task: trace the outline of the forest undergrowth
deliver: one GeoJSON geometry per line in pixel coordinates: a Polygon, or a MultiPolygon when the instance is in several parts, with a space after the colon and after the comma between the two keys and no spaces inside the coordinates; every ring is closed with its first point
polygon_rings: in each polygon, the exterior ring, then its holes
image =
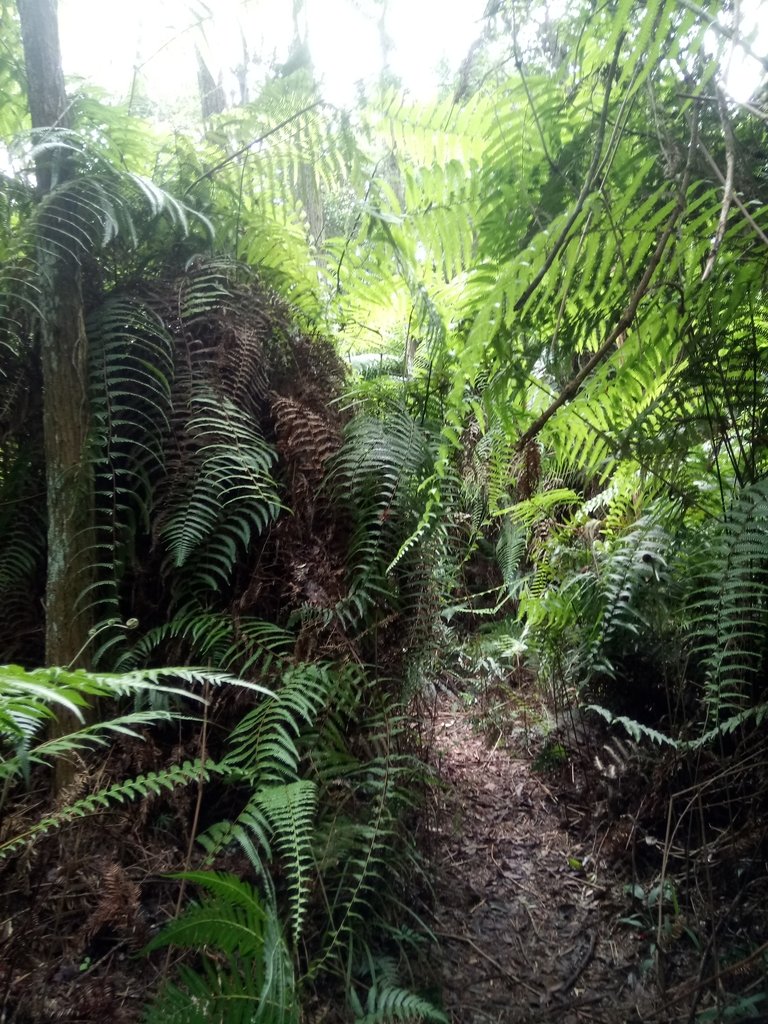
{"type": "Polygon", "coordinates": [[[763,1019],[766,877],[740,853],[736,839],[720,835],[720,849],[686,851],[674,818],[698,790],[700,815],[722,767],[681,794],[675,766],[609,734],[597,723],[554,723],[551,704],[527,684],[505,687],[505,701],[496,694],[489,706],[485,680],[475,680],[474,694],[443,689],[431,707],[432,759],[440,783],[435,791],[438,809],[433,839],[435,894],[434,931],[440,942],[439,970],[445,1005],[452,1022],[519,1024],[557,1019],[566,1022],[667,1022],[763,1019]],[[720,969],[713,974],[711,951],[716,944],[720,969]]]}
{"type": "MultiPolygon", "coordinates": [[[[7,1022],[306,1022],[592,1020],[707,1021],[760,1019],[765,998],[767,757],[760,702],[713,711],[721,695],[703,672],[708,660],[733,675],[733,653],[709,646],[707,608],[740,607],[741,591],[724,589],[677,544],[667,505],[625,525],[621,491],[598,496],[573,516],[571,493],[539,487],[540,451],[529,446],[515,465],[515,515],[477,531],[470,513],[478,492],[465,486],[488,462],[479,432],[468,431],[460,460],[436,483],[439,429],[424,413],[440,396],[401,397],[402,383],[385,373],[345,385],[345,370],[329,343],[297,328],[285,303],[242,267],[198,262],[177,278],[112,296],[90,321],[95,380],[105,428],[94,440],[101,621],[92,634],[92,670],[6,667],[1,676],[6,751],[0,842],[3,921],[2,1007],[7,1022]],[[703,628],[670,616],[681,596],[676,560],[686,565],[703,628]],[[715,727],[691,732],[687,657],[715,727]],[[81,718],[78,729],[61,737],[48,727],[61,707],[81,718]],[[51,798],[49,766],[64,758],[72,780],[51,798]],[[137,335],[128,350],[120,343],[128,322],[137,335]]],[[[40,564],[28,590],[19,590],[6,644],[34,665],[40,564]]],[[[757,487],[712,543],[737,565],[764,499],[757,487]]]]}
{"type": "MultiPolygon", "coordinates": [[[[174,131],[142,90],[138,66],[127,106],[80,82],[67,92],[51,0],[0,0],[0,866],[0,1020],[6,1024],[359,1024],[572,1021],[708,1024],[768,1019],[768,314],[768,155],[765,68],[739,4],[638,0],[572,4],[558,17],[517,0],[489,2],[462,67],[431,102],[416,102],[383,67],[347,112],[324,101],[301,29],[302,0],[295,0],[290,59],[245,60],[230,105],[197,47],[202,121],[174,131]],[[762,75],[749,102],[733,98],[726,69],[743,61],[762,75]]],[[[373,4],[386,58],[386,2],[373,4]]],[[[187,33],[201,43],[210,10],[187,33]]]]}

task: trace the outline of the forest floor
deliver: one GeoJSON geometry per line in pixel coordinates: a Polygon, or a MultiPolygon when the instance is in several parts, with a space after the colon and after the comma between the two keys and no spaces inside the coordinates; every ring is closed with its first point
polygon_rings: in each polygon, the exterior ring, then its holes
{"type": "MultiPolygon", "coordinates": [[[[420,740],[429,753],[435,777],[433,812],[422,817],[434,891],[427,922],[439,943],[439,953],[423,973],[431,994],[438,989],[451,1024],[697,1024],[765,1020],[763,955],[768,945],[768,873],[760,859],[735,889],[725,861],[717,865],[718,891],[709,894],[707,911],[682,912],[685,875],[695,876],[693,861],[682,859],[675,875],[664,839],[666,829],[660,778],[627,746],[626,772],[617,779],[595,764],[608,748],[605,734],[583,736],[583,756],[569,747],[566,735],[517,725],[491,734],[482,730],[482,707],[443,691],[420,717],[420,740]],[[710,983],[713,963],[718,963],[719,1006],[710,983]],[[712,933],[718,936],[717,957],[712,956],[712,933]],[[661,907],[650,895],[664,891],[661,907]]],[[[154,929],[176,912],[177,889],[165,876],[177,868],[188,844],[194,794],[180,789],[163,811],[165,826],[151,802],[85,819],[43,838],[0,870],[0,1023],[25,1024],[71,1021],[81,1024],[134,1024],[163,970],[163,950],[151,960],[137,955],[154,929]]],[[[135,741],[117,746],[101,768],[102,779],[132,777],[167,757],[160,748],[135,741]]],[[[349,1021],[336,992],[317,1019],[349,1021]]],[[[240,874],[248,867],[236,850],[220,867],[240,874]]],[[[44,796],[32,793],[25,815],[39,814],[44,796]]],[[[535,708],[536,697],[523,690],[514,696],[527,708],[535,708]]],[[[21,818],[10,826],[13,834],[23,831],[21,818]]]]}
{"type": "Polygon", "coordinates": [[[459,699],[441,695],[435,704],[433,749],[439,783],[434,843],[436,908],[433,929],[441,945],[443,1004],[452,1024],[517,1024],[602,1022],[612,1024],[689,1019],[685,1004],[666,1010],[642,963],[651,956],[653,932],[619,922],[629,913],[628,874],[621,857],[612,860],[611,851],[622,841],[620,828],[589,839],[590,789],[564,766],[537,773],[530,750],[488,741],[474,729],[470,712],[459,699]]]}

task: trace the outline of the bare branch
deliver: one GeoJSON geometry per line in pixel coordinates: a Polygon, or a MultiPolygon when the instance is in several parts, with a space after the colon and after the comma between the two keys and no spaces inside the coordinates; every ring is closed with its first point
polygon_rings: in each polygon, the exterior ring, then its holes
{"type": "MultiPolygon", "coordinates": [[[[768,235],[764,232],[740,198],[737,192],[732,191],[732,200],[754,232],[767,247],[768,245],[768,235]]],[[[721,184],[725,185],[726,179],[723,175],[711,154],[703,142],[699,140],[699,148],[717,177],[721,184]]]]}
{"type": "Polygon", "coordinates": [[[739,33],[722,24],[718,19],[691,0],[679,0],[681,5],[707,22],[715,32],[739,46],[744,52],[755,60],[768,72],[768,58],[759,55],[739,33]]]}
{"type": "Polygon", "coordinates": [[[613,349],[618,339],[632,324],[640,302],[645,295],[655,272],[661,261],[667,245],[674,232],[679,217],[683,209],[683,203],[678,200],[639,283],[619,320],[600,347],[593,355],[578,374],[566,384],[558,396],[524,433],[517,442],[515,448],[520,451],[539,434],[541,430],[556,412],[571,398],[576,394],[585,380],[613,349]]]}
{"type": "Polygon", "coordinates": [[[580,214],[587,198],[594,187],[602,161],[604,141],[613,82],[624,38],[623,32],[617,41],[612,61],[607,74],[605,94],[592,161],[580,193],[566,223],[539,271],[514,305],[514,309],[517,313],[523,308],[540,284],[567,241],[573,225],[580,214]]]}
{"type": "Polygon", "coordinates": [[[318,100],[289,116],[259,137],[253,139],[220,162],[195,179],[185,191],[185,197],[202,181],[209,178],[239,157],[305,114],[323,104],[323,100],[318,100]]]}
{"type": "Polygon", "coordinates": [[[734,192],[733,188],[735,165],[735,142],[733,130],[722,90],[718,86],[717,90],[720,118],[723,129],[726,152],[726,173],[724,181],[724,191],[722,205],[717,229],[702,277],[702,283],[709,278],[713,270],[725,233],[732,200],[734,192]]]}

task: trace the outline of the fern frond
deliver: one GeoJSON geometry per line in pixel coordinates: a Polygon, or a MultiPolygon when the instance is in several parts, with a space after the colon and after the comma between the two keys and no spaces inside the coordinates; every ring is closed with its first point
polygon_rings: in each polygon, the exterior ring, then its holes
{"type": "Polygon", "coordinates": [[[610,724],[620,725],[635,742],[639,742],[645,738],[660,746],[667,745],[676,748],[680,745],[676,740],[645,724],[624,716],[616,716],[609,710],[599,705],[587,705],[585,710],[597,713],[610,724]]]}
{"type": "Polygon", "coordinates": [[[281,505],[270,470],[276,456],[243,413],[228,400],[204,391],[196,391],[191,398],[193,414],[187,421],[179,480],[167,502],[168,506],[158,527],[158,535],[166,544],[174,565],[178,568],[186,564],[195,550],[202,549],[208,567],[197,571],[203,581],[208,575],[216,590],[228,579],[240,545],[246,548],[252,532],[257,535],[274,519],[281,505]],[[215,551],[223,542],[222,559],[217,561],[215,551]]]}
{"type": "Polygon", "coordinates": [[[96,791],[55,813],[39,820],[19,834],[0,840],[0,860],[27,846],[33,840],[80,818],[109,810],[115,806],[171,791],[180,786],[207,781],[215,768],[214,763],[196,760],[171,767],[160,772],[150,772],[96,791]]]}
{"type": "Polygon", "coordinates": [[[264,783],[289,783],[297,781],[300,754],[297,743],[303,729],[313,726],[321,712],[332,698],[337,676],[329,665],[313,665],[305,664],[289,670],[275,696],[248,713],[230,735],[231,750],[224,759],[225,763],[264,783]]]}
{"type": "Polygon", "coordinates": [[[203,1020],[225,1020],[234,1024],[290,1024],[298,1021],[298,1006],[294,991],[295,981],[273,902],[262,898],[253,887],[232,875],[209,872],[191,872],[171,877],[188,880],[203,889],[207,895],[198,903],[194,903],[148,944],[147,952],[173,945],[183,948],[216,951],[217,957],[204,957],[202,973],[184,967],[177,982],[165,987],[147,1013],[146,1024],[169,1020],[187,1024],[203,1020]]]}
{"type": "Polygon", "coordinates": [[[716,727],[724,716],[728,721],[746,709],[762,691],[760,684],[766,651],[765,638],[765,622],[768,605],[768,481],[762,481],[738,492],[726,520],[711,532],[707,549],[707,562],[699,565],[692,585],[689,607],[694,633],[693,649],[703,663],[706,675],[705,706],[709,728],[716,727]]]}
{"type": "Polygon", "coordinates": [[[355,1024],[390,1024],[394,1021],[413,1021],[417,1022],[432,1021],[447,1024],[448,1017],[428,1000],[409,990],[392,985],[374,985],[369,989],[363,1016],[355,1016],[355,1024]]]}
{"type": "Polygon", "coordinates": [[[298,948],[311,882],[311,872],[314,864],[313,855],[313,820],[316,812],[318,795],[315,783],[309,780],[300,780],[285,785],[260,787],[254,795],[253,802],[270,827],[276,848],[280,853],[288,874],[288,892],[291,905],[293,947],[298,948]]]}
{"type": "Polygon", "coordinates": [[[317,786],[311,780],[298,780],[294,782],[258,787],[249,798],[246,805],[234,821],[218,822],[197,838],[207,853],[210,862],[219,851],[235,843],[241,847],[260,876],[266,877],[265,862],[271,859],[273,845],[282,858],[288,877],[288,895],[291,907],[293,944],[297,949],[306,910],[314,861],[313,853],[314,817],[317,807],[317,786]]]}

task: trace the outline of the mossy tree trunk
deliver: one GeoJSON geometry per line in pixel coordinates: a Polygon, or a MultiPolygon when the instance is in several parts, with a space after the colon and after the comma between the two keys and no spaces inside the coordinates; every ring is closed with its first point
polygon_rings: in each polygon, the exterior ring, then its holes
{"type": "MultiPolygon", "coordinates": [[[[40,284],[39,308],[41,313],[39,339],[42,374],[48,528],[46,603],[46,662],[50,665],[86,665],[90,620],[82,598],[92,578],[93,547],[93,480],[87,453],[89,429],[87,374],[87,340],[85,332],[80,257],[72,238],[72,199],[61,194],[61,187],[73,174],[65,149],[52,146],[41,151],[36,167],[39,202],[37,233],[37,256],[40,284]]],[[[33,130],[67,129],[70,125],[60,49],[56,0],[18,0],[28,86],[28,98],[33,130]]],[[[58,785],[66,783],[71,768],[61,761],[56,771],[58,785]]],[[[74,719],[58,718],[60,734],[77,725],[74,719]]]]}

